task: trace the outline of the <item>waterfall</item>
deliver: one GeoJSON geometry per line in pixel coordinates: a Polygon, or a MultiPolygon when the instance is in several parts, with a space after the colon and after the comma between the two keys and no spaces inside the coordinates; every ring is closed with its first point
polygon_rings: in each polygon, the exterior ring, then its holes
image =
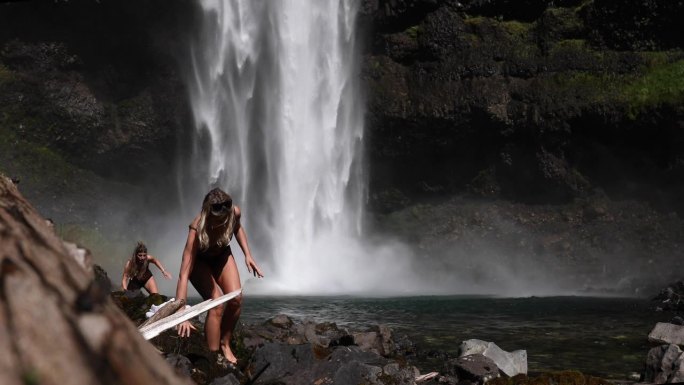
{"type": "MultiPolygon", "coordinates": [[[[185,194],[197,196],[215,185],[226,189],[241,208],[252,251],[257,262],[266,266],[267,276],[262,285],[269,292],[312,293],[337,293],[372,290],[379,284],[378,271],[389,271],[381,257],[368,255],[361,241],[366,185],[363,154],[363,102],[360,90],[359,65],[359,38],[355,27],[359,0],[309,1],[203,0],[201,4],[203,15],[199,38],[192,47],[192,69],[189,80],[192,106],[196,125],[195,154],[191,163],[196,182],[183,184],[197,190],[185,194]]],[[[243,265],[234,248],[239,266],[243,265]]]]}

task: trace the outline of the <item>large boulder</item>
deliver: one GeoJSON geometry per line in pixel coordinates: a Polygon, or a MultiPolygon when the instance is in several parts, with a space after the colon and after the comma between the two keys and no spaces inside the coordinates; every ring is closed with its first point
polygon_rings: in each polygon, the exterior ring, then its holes
{"type": "Polygon", "coordinates": [[[445,364],[445,371],[448,376],[456,377],[461,381],[467,381],[479,384],[483,384],[500,376],[499,369],[493,360],[481,354],[472,354],[463,356],[453,359],[448,360],[445,364]]]}
{"type": "Polygon", "coordinates": [[[93,284],[93,277],[69,253],[62,240],[56,236],[46,222],[20,194],[10,179],[0,175],[0,334],[0,383],[7,385],[38,383],[47,385],[68,384],[80,385],[121,383],[144,385],[155,383],[191,385],[191,380],[176,375],[172,369],[113,303],[99,285],[93,284]]]}
{"type": "Polygon", "coordinates": [[[684,376],[680,372],[680,368],[684,367],[682,364],[682,351],[677,345],[672,344],[668,345],[663,345],[653,348],[648,352],[647,356],[644,379],[645,382],[652,382],[657,384],[677,382],[681,381],[684,376]],[[673,380],[677,377],[677,381],[673,380]]]}
{"type": "Polygon", "coordinates": [[[648,340],[654,343],[667,344],[684,345],[684,326],[670,323],[664,323],[660,322],[656,324],[656,325],[648,335],[648,340]]]}
{"type": "Polygon", "coordinates": [[[511,352],[507,352],[503,350],[494,343],[475,339],[471,339],[462,342],[459,348],[459,357],[476,354],[480,354],[492,360],[503,373],[510,377],[520,374],[527,374],[527,354],[526,350],[518,350],[511,352]]]}

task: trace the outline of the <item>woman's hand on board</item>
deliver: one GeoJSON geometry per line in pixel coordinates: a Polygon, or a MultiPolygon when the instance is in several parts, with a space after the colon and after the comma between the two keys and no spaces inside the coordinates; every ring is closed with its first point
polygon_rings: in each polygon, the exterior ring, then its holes
{"type": "Polygon", "coordinates": [[[176,326],[176,328],[180,337],[190,337],[192,329],[193,330],[197,330],[195,326],[191,324],[188,320],[176,326]]]}

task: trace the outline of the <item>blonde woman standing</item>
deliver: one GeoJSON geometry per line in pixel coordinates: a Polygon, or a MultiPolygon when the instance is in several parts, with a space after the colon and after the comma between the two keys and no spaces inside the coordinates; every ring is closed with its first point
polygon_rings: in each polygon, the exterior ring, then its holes
{"type": "MultiPolygon", "coordinates": [[[[183,253],[176,293],[176,299],[187,299],[187,284],[189,280],[204,300],[215,298],[241,288],[239,273],[229,243],[234,235],[243,252],[248,271],[260,278],[264,276],[252,257],[245,230],[240,223],[241,210],[234,205],[231,196],[216,187],[205,196],[200,214],[192,221],[183,253]]],[[[226,304],[209,310],[205,324],[205,334],[209,350],[218,354],[219,363],[225,360],[228,365],[237,365],[237,359],[230,347],[230,340],[240,314],[242,297],[241,295],[226,304]]],[[[177,326],[179,336],[189,336],[193,326],[187,321],[177,326]]]]}

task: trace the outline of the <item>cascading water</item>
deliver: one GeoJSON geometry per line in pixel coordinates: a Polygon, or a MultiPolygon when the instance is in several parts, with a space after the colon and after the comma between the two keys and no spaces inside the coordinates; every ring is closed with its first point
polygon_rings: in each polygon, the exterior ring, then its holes
{"type": "MultiPolygon", "coordinates": [[[[239,1],[207,0],[201,2],[203,14],[201,35],[192,52],[191,100],[198,131],[193,169],[199,176],[196,184],[204,192],[212,185],[220,186],[232,194],[243,212],[243,220],[256,261],[266,266],[267,278],[257,286],[268,292],[313,293],[335,293],[382,290],[381,271],[384,278],[405,273],[399,257],[361,247],[365,180],[363,162],[363,104],[359,87],[358,60],[358,39],[355,28],[358,1],[239,1]]],[[[199,190],[185,194],[199,196],[199,190]]]]}

